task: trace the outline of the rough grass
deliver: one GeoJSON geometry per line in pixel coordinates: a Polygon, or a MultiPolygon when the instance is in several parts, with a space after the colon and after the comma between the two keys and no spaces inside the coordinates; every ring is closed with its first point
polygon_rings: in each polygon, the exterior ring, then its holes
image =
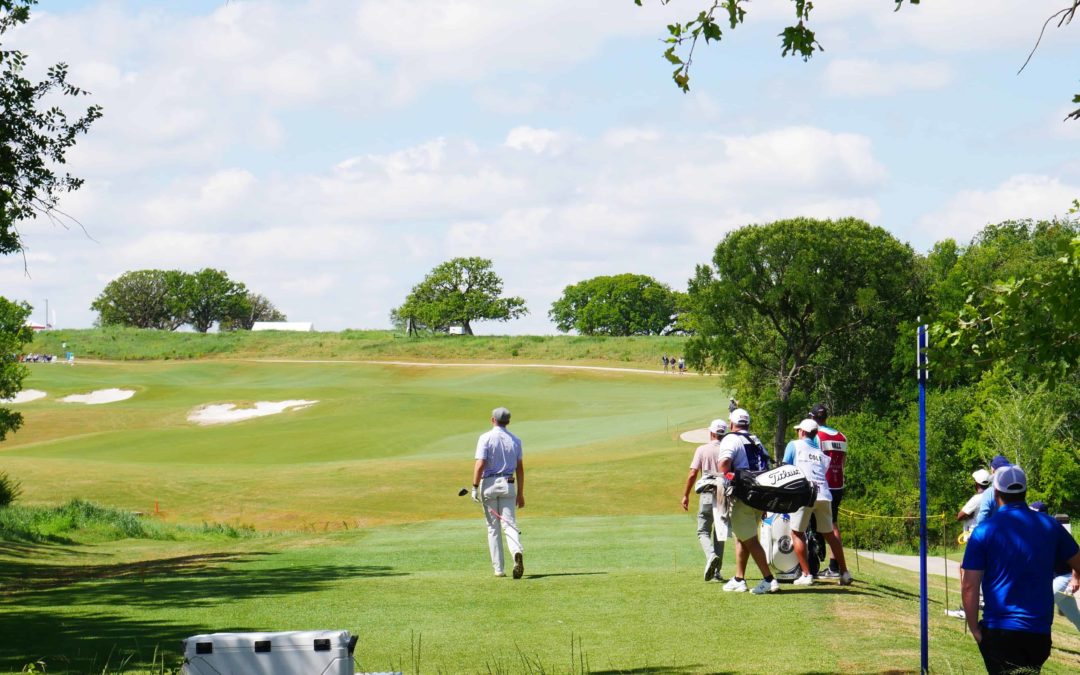
{"type": "Polygon", "coordinates": [[[124,328],[78,330],[54,330],[37,333],[27,351],[61,355],[70,349],[79,358],[118,360],[185,360],[201,358],[272,358],[443,361],[450,360],[472,362],[571,363],[660,369],[661,354],[677,355],[683,352],[686,338],[680,336],[622,337],[550,336],[446,336],[408,337],[389,331],[353,331],[300,333],[271,331],[198,334],[124,328]]]}

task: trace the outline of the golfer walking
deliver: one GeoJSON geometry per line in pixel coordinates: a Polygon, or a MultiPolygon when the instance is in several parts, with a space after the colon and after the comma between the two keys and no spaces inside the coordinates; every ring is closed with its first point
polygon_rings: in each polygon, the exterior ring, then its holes
{"type": "Polygon", "coordinates": [[[505,577],[503,539],[504,532],[514,563],[512,572],[514,580],[523,576],[523,551],[517,526],[515,507],[524,509],[524,473],[521,440],[506,429],[511,417],[510,411],[503,406],[493,410],[491,418],[493,428],[480,436],[477,444],[471,494],[473,500],[482,505],[487,526],[489,549],[495,577],[505,577]]]}
{"type": "MultiPolygon", "coordinates": [[[[839,526],[839,511],[845,488],[845,467],[847,451],[847,440],[845,435],[839,431],[826,425],[829,414],[828,408],[823,404],[817,404],[810,410],[809,417],[818,424],[817,441],[821,449],[830,460],[826,474],[829,491],[832,497],[831,505],[833,532],[838,541],[842,541],[839,526]]],[[[824,578],[840,578],[841,574],[839,563],[830,551],[829,567],[818,575],[824,578]]]]}
{"type": "MultiPolygon", "coordinates": [[[[720,573],[726,540],[717,538],[714,523],[714,508],[716,500],[715,488],[700,492],[697,522],[697,534],[706,558],[704,581],[723,581],[720,573]]],[[[719,457],[720,439],[727,433],[727,424],[721,419],[716,419],[709,425],[710,442],[696,448],[685,484],[681,505],[684,511],[688,511],[690,490],[694,487],[700,473],[715,477],[719,475],[719,457]]]]}
{"type": "Polygon", "coordinates": [[[1032,510],[1026,505],[1027,477],[1018,466],[1006,466],[995,471],[993,483],[997,513],[976,527],[969,538],[963,560],[964,578],[961,592],[967,623],[981,653],[988,673],[1037,673],[1051,653],[1051,627],[1054,616],[1053,580],[1057,563],[1065,563],[1073,571],[1066,590],[1075,592],[1080,582],[1080,549],[1069,533],[1050,516],[1032,510]],[[982,621],[978,621],[980,594],[986,595],[982,621]]]}

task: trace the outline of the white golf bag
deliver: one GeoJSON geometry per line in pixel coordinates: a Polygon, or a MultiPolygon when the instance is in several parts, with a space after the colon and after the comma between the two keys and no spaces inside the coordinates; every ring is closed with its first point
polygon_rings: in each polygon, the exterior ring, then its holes
{"type": "MultiPolygon", "coordinates": [[[[792,581],[801,576],[802,571],[795,553],[789,513],[767,513],[759,528],[759,540],[766,554],[766,558],[776,578],[782,581],[792,581]]],[[[807,533],[807,556],[811,574],[817,576],[823,557],[824,549],[819,535],[810,526],[807,533]]]]}

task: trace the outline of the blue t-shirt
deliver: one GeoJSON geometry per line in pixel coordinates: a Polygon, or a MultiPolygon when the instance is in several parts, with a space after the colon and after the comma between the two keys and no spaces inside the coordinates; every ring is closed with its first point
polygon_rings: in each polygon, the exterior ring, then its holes
{"type": "Polygon", "coordinates": [[[978,509],[974,517],[974,526],[977,526],[986,520],[995,513],[998,509],[995,496],[995,489],[991,484],[982,494],[978,509]]]}
{"type": "Polygon", "coordinates": [[[982,592],[985,597],[983,620],[987,628],[1050,634],[1054,608],[1052,583],[1056,564],[1071,558],[1080,551],[1072,536],[1050,516],[1030,510],[1025,503],[1020,502],[999,507],[995,515],[974,529],[967,543],[962,565],[965,570],[983,571],[982,592]]]}

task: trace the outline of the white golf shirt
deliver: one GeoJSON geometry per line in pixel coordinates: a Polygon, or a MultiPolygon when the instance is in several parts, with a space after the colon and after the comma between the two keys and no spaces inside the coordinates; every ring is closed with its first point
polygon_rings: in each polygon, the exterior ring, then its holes
{"type": "Polygon", "coordinates": [[[832,501],[832,496],[829,488],[826,474],[831,460],[821,449],[812,445],[804,439],[793,441],[795,453],[794,465],[802,471],[811,482],[818,486],[817,501],[832,501]]]}

